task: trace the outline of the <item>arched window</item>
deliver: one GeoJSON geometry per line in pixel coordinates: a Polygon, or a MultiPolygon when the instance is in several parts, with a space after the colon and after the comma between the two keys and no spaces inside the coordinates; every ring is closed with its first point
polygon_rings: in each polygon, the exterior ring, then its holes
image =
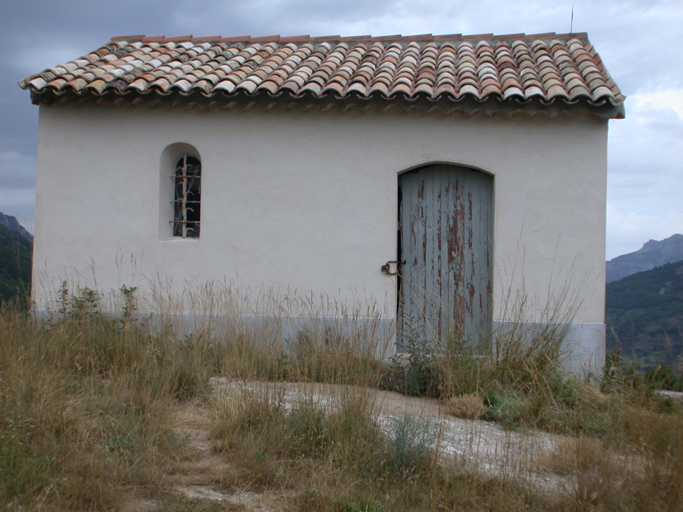
{"type": "Polygon", "coordinates": [[[177,161],[174,177],[175,190],[173,202],[174,210],[174,216],[171,222],[173,226],[173,236],[185,238],[199,238],[200,230],[201,196],[201,161],[197,158],[186,154],[177,161]]]}

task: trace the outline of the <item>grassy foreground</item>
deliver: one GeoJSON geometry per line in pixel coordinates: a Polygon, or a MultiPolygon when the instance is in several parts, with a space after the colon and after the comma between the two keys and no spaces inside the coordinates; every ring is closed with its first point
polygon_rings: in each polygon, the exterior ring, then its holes
{"type": "Polygon", "coordinates": [[[18,308],[6,307],[0,313],[0,510],[32,511],[171,510],[185,511],[250,510],[246,505],[189,496],[178,491],[178,479],[198,454],[178,425],[177,410],[203,410],[207,417],[213,456],[218,457],[211,484],[227,493],[247,490],[275,496],[273,510],[363,512],[462,510],[601,510],[638,511],[683,510],[683,416],[680,405],[624,378],[615,367],[603,377],[602,391],[566,376],[556,368],[557,334],[548,329],[522,344],[512,331],[485,352],[449,342],[438,352],[415,347],[408,360],[385,366],[374,360],[373,340],[353,340],[326,330],[300,332],[295,340],[274,340],[267,330],[253,331],[236,321],[219,331],[200,330],[189,338],[169,328],[150,332],[135,321],[130,307],[118,318],[99,314],[95,296],[71,298],[64,310],[48,321],[36,321],[18,308]],[[517,471],[495,475],[478,470],[441,451],[439,426],[427,418],[407,415],[380,422],[372,389],[380,387],[439,397],[453,415],[494,421],[512,430],[539,429],[567,435],[542,457],[520,464],[517,471]],[[327,403],[312,393],[303,393],[288,403],[277,381],[327,382],[349,386],[327,403]],[[553,476],[551,488],[522,479],[531,470],[553,476]],[[225,378],[229,385],[212,388],[212,377],[225,378]]]}

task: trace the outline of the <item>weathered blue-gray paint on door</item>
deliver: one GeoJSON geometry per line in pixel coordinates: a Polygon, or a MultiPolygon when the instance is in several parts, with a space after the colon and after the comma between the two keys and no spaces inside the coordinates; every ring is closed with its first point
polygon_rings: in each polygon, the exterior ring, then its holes
{"type": "Polygon", "coordinates": [[[484,172],[453,165],[438,164],[424,167],[399,175],[399,261],[398,350],[406,350],[411,341],[437,342],[447,336],[461,335],[475,342],[488,333],[491,323],[492,239],[493,233],[493,178],[484,172]]]}

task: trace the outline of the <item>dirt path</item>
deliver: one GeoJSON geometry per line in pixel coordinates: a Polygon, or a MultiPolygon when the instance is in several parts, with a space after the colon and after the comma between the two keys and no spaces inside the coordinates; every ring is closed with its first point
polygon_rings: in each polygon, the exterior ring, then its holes
{"type": "Polygon", "coordinates": [[[190,499],[217,502],[227,506],[227,510],[258,512],[275,512],[281,509],[277,506],[282,501],[282,494],[255,493],[247,488],[235,489],[233,483],[236,476],[234,467],[219,454],[215,453],[210,431],[212,418],[208,407],[197,404],[181,405],[173,412],[176,425],[176,433],[186,440],[191,456],[190,460],[183,463],[177,474],[173,476],[170,483],[175,493],[190,499]]]}
{"type": "MultiPolygon", "coordinates": [[[[402,396],[398,393],[366,389],[362,392],[374,402],[374,410],[380,423],[389,426],[393,419],[408,414],[428,419],[436,425],[440,433],[438,442],[444,463],[452,463],[494,476],[510,476],[527,481],[536,488],[557,489],[563,479],[554,474],[540,470],[537,461],[549,455],[566,437],[539,432],[510,432],[493,423],[456,418],[445,414],[444,408],[437,400],[402,396]]],[[[219,502],[229,510],[268,512],[280,510],[283,497],[282,491],[257,493],[248,488],[236,489],[234,484],[236,480],[235,469],[222,457],[214,452],[210,434],[211,412],[207,406],[198,404],[183,404],[174,413],[177,433],[187,440],[188,447],[193,454],[190,461],[183,463],[178,473],[172,477],[170,482],[175,492],[187,498],[219,502]]],[[[292,383],[268,383],[283,394],[286,403],[291,404],[304,395],[322,403],[332,402],[347,393],[360,391],[346,386],[292,383]]],[[[213,393],[228,393],[240,386],[250,387],[263,384],[240,383],[224,379],[212,379],[213,393]]]]}

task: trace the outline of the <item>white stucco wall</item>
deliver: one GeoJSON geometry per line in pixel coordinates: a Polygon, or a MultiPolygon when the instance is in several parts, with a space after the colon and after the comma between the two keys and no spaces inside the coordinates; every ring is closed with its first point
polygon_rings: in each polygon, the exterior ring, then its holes
{"type": "Polygon", "coordinates": [[[505,321],[511,298],[521,292],[538,319],[549,296],[565,296],[576,308],[576,323],[603,323],[607,121],[585,115],[573,118],[465,116],[439,113],[209,110],[46,106],[40,108],[40,120],[34,258],[34,295],[38,308],[46,307],[63,277],[78,275],[82,283],[102,289],[136,285],[142,289],[151,278],[171,279],[176,287],[182,287],[186,278],[196,283],[228,280],[256,294],[264,287],[330,297],[340,301],[378,300],[389,318],[395,313],[396,279],[380,272],[380,264],[396,258],[397,176],[401,171],[432,162],[454,163],[484,170],[494,176],[495,209],[494,244],[494,321],[505,321]],[[165,199],[160,205],[160,190],[172,169],[160,170],[163,150],[175,142],[194,146],[202,160],[202,199],[201,238],[188,240],[174,239],[164,233],[164,212],[170,211],[165,199]]]}

